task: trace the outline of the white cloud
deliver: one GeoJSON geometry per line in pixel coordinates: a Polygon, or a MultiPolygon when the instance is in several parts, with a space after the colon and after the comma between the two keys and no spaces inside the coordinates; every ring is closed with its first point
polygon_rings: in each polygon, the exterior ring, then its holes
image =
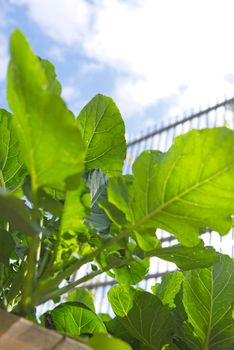
{"type": "Polygon", "coordinates": [[[225,75],[234,72],[234,50],[233,39],[234,25],[233,16],[234,4],[232,0],[176,0],[146,0],[132,1],[110,0],[95,0],[91,2],[82,0],[10,0],[16,4],[26,4],[30,17],[56,42],[76,50],[81,50],[90,59],[116,70],[117,76],[114,86],[113,95],[123,112],[127,115],[139,114],[152,105],[161,98],[173,95],[178,95],[178,103],[173,107],[178,109],[204,103],[232,91],[233,85],[225,81],[225,75]],[[187,86],[184,92],[179,91],[181,86],[187,86]]]}
{"type": "Polygon", "coordinates": [[[54,60],[57,60],[55,61],[62,63],[60,62],[64,62],[64,53],[62,49],[60,47],[56,46],[52,46],[49,51],[49,53],[48,53],[50,57],[54,60]]]}
{"type": "Polygon", "coordinates": [[[77,97],[79,97],[80,94],[76,87],[72,84],[68,85],[63,85],[62,90],[62,95],[65,101],[70,102],[74,101],[77,97]]]}

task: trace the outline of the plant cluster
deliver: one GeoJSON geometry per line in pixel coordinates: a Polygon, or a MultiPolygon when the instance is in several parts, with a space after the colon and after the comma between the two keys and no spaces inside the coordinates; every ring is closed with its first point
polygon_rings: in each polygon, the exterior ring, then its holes
{"type": "Polygon", "coordinates": [[[53,65],[48,61],[37,57],[20,31],[16,30],[12,35],[10,45],[11,58],[8,69],[7,99],[12,113],[1,109],[0,116],[0,307],[8,311],[16,313],[38,322],[35,317],[36,307],[49,300],[59,302],[62,295],[67,293],[67,300],[40,317],[41,324],[87,342],[93,349],[178,350],[234,349],[234,322],[233,315],[234,289],[234,261],[229,257],[218,253],[211,247],[206,247],[200,237],[209,228],[225,236],[232,227],[234,210],[234,131],[224,128],[193,130],[175,139],[174,143],[166,153],[154,150],[144,151],[134,162],[131,175],[121,175],[126,153],[125,128],[119,110],[111,98],[98,94],[84,107],[76,119],[61,98],[61,86],[56,77],[53,65]],[[96,314],[92,298],[88,291],[80,287],[85,282],[105,272],[120,283],[109,290],[108,298],[116,317],[112,319],[109,315],[96,314]],[[180,271],[169,273],[149,293],[135,287],[147,274],[151,257],[157,257],[175,263],[180,271]],[[179,245],[163,248],[155,232],[158,228],[166,230],[175,236],[179,245]],[[74,281],[70,277],[88,263],[90,272],[74,281]]]}

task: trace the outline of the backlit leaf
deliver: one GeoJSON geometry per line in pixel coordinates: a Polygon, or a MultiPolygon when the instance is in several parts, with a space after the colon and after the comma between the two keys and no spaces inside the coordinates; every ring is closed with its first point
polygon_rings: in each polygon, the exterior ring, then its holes
{"type": "MultiPolygon", "coordinates": [[[[150,349],[161,350],[162,346],[169,343],[171,339],[175,325],[173,316],[167,306],[163,305],[159,298],[147,292],[136,291],[134,295],[133,301],[133,305],[128,312],[127,316],[119,317],[119,320],[129,333],[132,336],[139,340],[150,349]]],[[[119,308],[121,309],[121,297],[120,302],[119,308]]],[[[115,298],[115,309],[116,307],[116,300],[115,298]]]]}
{"type": "Polygon", "coordinates": [[[230,350],[234,348],[234,325],[232,317],[232,305],[234,302],[234,261],[226,255],[220,255],[219,260],[213,267],[209,268],[191,271],[185,274],[184,285],[184,292],[183,301],[186,312],[188,316],[188,320],[193,327],[195,333],[200,340],[201,345],[201,349],[224,350],[230,350]]]}
{"type": "Polygon", "coordinates": [[[20,152],[18,139],[15,131],[12,125],[12,115],[8,112],[6,110],[0,109],[0,164],[0,186],[5,189],[9,191],[14,191],[18,189],[22,185],[26,172],[22,159],[21,153],[20,152]]]}
{"type": "Polygon", "coordinates": [[[126,155],[125,128],[120,112],[112,99],[103,95],[98,94],[82,109],[78,117],[77,121],[82,131],[82,135],[87,147],[87,154],[85,162],[86,169],[93,169],[98,168],[102,170],[106,175],[111,176],[119,174],[122,172],[123,163],[126,155]]]}
{"type": "Polygon", "coordinates": [[[176,305],[175,306],[174,300],[176,296],[180,290],[182,281],[183,281],[183,275],[181,272],[177,271],[176,272],[166,273],[162,278],[162,279],[161,283],[157,286],[154,294],[161,300],[164,305],[168,305],[170,308],[174,308],[176,305]]]}
{"type": "Polygon", "coordinates": [[[124,183],[125,187],[116,185],[116,179],[109,180],[108,200],[126,213],[128,220],[137,232],[140,228],[143,235],[143,229],[161,228],[175,235],[182,244],[188,246],[196,246],[199,242],[198,238],[203,229],[208,227],[223,235],[228,233],[232,225],[232,216],[234,212],[234,184],[233,180],[234,172],[234,131],[226,128],[214,128],[216,129],[193,130],[175,139],[174,143],[167,153],[163,153],[156,151],[145,151],[138,157],[133,166],[133,183],[127,186],[123,176],[118,181],[124,183]],[[127,194],[118,200],[120,191],[127,194]],[[126,204],[122,205],[125,199],[126,204]]]}
{"type": "Polygon", "coordinates": [[[51,311],[50,314],[53,323],[57,331],[73,336],[78,336],[84,334],[89,334],[106,333],[106,329],[102,322],[94,312],[78,303],[71,302],[61,304],[51,311]]]}
{"type": "Polygon", "coordinates": [[[22,155],[25,164],[30,174],[32,181],[32,185],[35,191],[40,187],[46,186],[62,190],[66,188],[73,189],[77,187],[78,175],[82,172],[85,153],[84,145],[81,134],[73,115],[66,107],[62,99],[57,95],[51,92],[49,85],[48,77],[41,65],[39,58],[35,56],[26,40],[20,31],[16,30],[12,35],[10,44],[11,58],[8,71],[8,88],[7,92],[9,105],[14,113],[14,121],[20,143],[22,155]]]}
{"type": "Polygon", "coordinates": [[[118,285],[111,288],[108,293],[108,299],[111,305],[113,310],[116,315],[122,317],[126,316],[133,306],[133,299],[135,291],[132,287],[123,285],[118,285]]]}

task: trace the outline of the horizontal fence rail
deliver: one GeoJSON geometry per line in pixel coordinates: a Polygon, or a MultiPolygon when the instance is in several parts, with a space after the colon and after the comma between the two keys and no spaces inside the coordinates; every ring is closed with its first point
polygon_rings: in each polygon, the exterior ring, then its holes
{"type": "MultiPolygon", "coordinates": [[[[128,140],[127,156],[124,168],[124,174],[131,173],[131,168],[134,161],[141,152],[147,149],[156,149],[164,152],[170,147],[175,137],[192,129],[200,129],[208,127],[213,127],[224,126],[234,129],[234,98],[231,98],[193,114],[184,117],[179,119],[176,118],[166,125],[162,125],[158,128],[153,128],[137,137],[128,140]]],[[[106,296],[109,288],[116,283],[113,279],[106,274],[104,274],[95,278],[92,283],[88,282],[82,285],[91,291],[95,297],[95,304],[98,312],[111,312],[106,296]]],[[[149,291],[160,279],[166,272],[176,270],[176,265],[172,263],[164,261],[158,258],[151,258],[151,262],[148,274],[143,281],[138,286],[149,291]]],[[[202,237],[206,245],[210,245],[214,246],[216,250],[234,257],[234,229],[229,234],[223,237],[219,236],[216,232],[206,232],[202,237]]],[[[162,230],[157,230],[157,236],[161,241],[163,247],[167,247],[172,246],[178,243],[176,239],[168,233],[162,230]]],[[[79,271],[75,277],[77,279],[86,274],[89,266],[79,271]]]]}

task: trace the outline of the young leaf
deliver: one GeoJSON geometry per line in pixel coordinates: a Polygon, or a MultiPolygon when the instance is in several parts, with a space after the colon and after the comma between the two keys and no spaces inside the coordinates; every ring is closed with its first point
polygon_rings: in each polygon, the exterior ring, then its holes
{"type": "Polygon", "coordinates": [[[133,306],[133,301],[135,290],[135,289],[129,286],[123,286],[118,285],[113,287],[108,291],[108,299],[111,305],[113,310],[116,315],[122,317],[126,316],[133,306]]]}
{"type": "Polygon", "coordinates": [[[73,336],[78,336],[84,334],[89,334],[106,333],[106,329],[102,322],[95,313],[91,310],[85,307],[81,304],[73,302],[71,302],[61,304],[51,311],[50,314],[51,318],[56,330],[65,334],[73,336]]]}
{"type": "Polygon", "coordinates": [[[67,299],[68,302],[77,302],[83,304],[87,307],[94,312],[95,312],[95,308],[92,294],[87,290],[83,288],[76,288],[75,290],[68,294],[67,299]]]}
{"type": "Polygon", "coordinates": [[[176,296],[180,290],[182,281],[183,281],[183,274],[178,271],[170,273],[166,273],[166,275],[162,277],[162,279],[161,283],[157,286],[154,294],[161,300],[164,305],[168,305],[171,309],[172,308],[176,307],[174,300],[176,296]]]}
{"type": "Polygon", "coordinates": [[[201,349],[230,350],[234,348],[234,325],[232,317],[232,305],[234,302],[234,261],[226,255],[220,255],[219,262],[210,268],[192,271],[185,274],[184,285],[184,292],[183,301],[186,312],[188,316],[188,320],[193,327],[195,333],[200,340],[201,345],[201,349]]]}
{"type": "Polygon", "coordinates": [[[26,170],[23,164],[22,157],[20,153],[19,144],[17,136],[15,131],[12,126],[12,115],[8,112],[6,110],[0,109],[0,141],[1,139],[0,148],[0,185],[3,189],[7,189],[9,191],[15,191],[20,188],[23,182],[24,178],[26,174],[26,170]]]}
{"type": "Polygon", "coordinates": [[[6,266],[9,262],[9,259],[14,250],[15,246],[15,243],[11,235],[11,233],[6,231],[7,230],[0,229],[0,263],[6,264],[6,266]]]}
{"type": "Polygon", "coordinates": [[[49,87],[50,82],[38,58],[33,53],[28,43],[20,31],[16,30],[12,35],[10,44],[11,58],[8,71],[8,88],[7,92],[9,105],[14,113],[14,121],[17,131],[23,158],[32,180],[32,185],[35,191],[40,187],[46,186],[62,190],[66,188],[73,189],[77,187],[78,175],[82,172],[85,153],[84,145],[79,128],[72,114],[67,109],[63,101],[59,96],[52,93],[49,87]]]}
{"type": "Polygon", "coordinates": [[[79,126],[82,131],[83,138],[85,141],[87,149],[87,154],[85,162],[86,168],[87,170],[97,168],[101,169],[106,175],[111,176],[119,174],[122,172],[123,162],[125,158],[126,154],[125,129],[121,115],[117,107],[112,99],[98,93],[81,111],[77,120],[79,126]]]}
{"type": "MultiPolygon", "coordinates": [[[[171,339],[175,325],[173,316],[170,311],[168,307],[162,304],[159,298],[147,292],[138,291],[134,292],[133,305],[126,316],[118,318],[124,327],[128,330],[129,334],[142,342],[146,346],[150,349],[161,350],[162,346],[169,343],[171,339]]],[[[119,309],[121,309],[121,295],[120,300],[119,309]]],[[[116,309],[116,297],[114,303],[116,309]]]]}
{"type": "Polygon", "coordinates": [[[121,210],[125,210],[128,202],[127,216],[134,230],[154,228],[161,228],[175,235],[182,244],[188,246],[198,245],[198,237],[202,229],[209,227],[223,235],[229,232],[232,225],[231,216],[234,212],[234,184],[233,180],[234,170],[234,131],[226,128],[214,128],[216,129],[193,130],[175,139],[174,143],[167,153],[163,153],[156,151],[145,151],[138,157],[133,166],[133,184],[128,188],[124,190],[128,195],[125,207],[122,202],[124,198],[119,201],[115,199],[120,197],[116,191],[116,180],[109,179],[108,199],[121,210]]]}
{"type": "Polygon", "coordinates": [[[136,259],[132,261],[126,265],[122,267],[117,268],[113,268],[114,276],[114,277],[120,284],[124,284],[135,285],[141,281],[144,278],[148,271],[149,267],[149,259],[143,259],[141,260],[136,258],[136,259]]]}

